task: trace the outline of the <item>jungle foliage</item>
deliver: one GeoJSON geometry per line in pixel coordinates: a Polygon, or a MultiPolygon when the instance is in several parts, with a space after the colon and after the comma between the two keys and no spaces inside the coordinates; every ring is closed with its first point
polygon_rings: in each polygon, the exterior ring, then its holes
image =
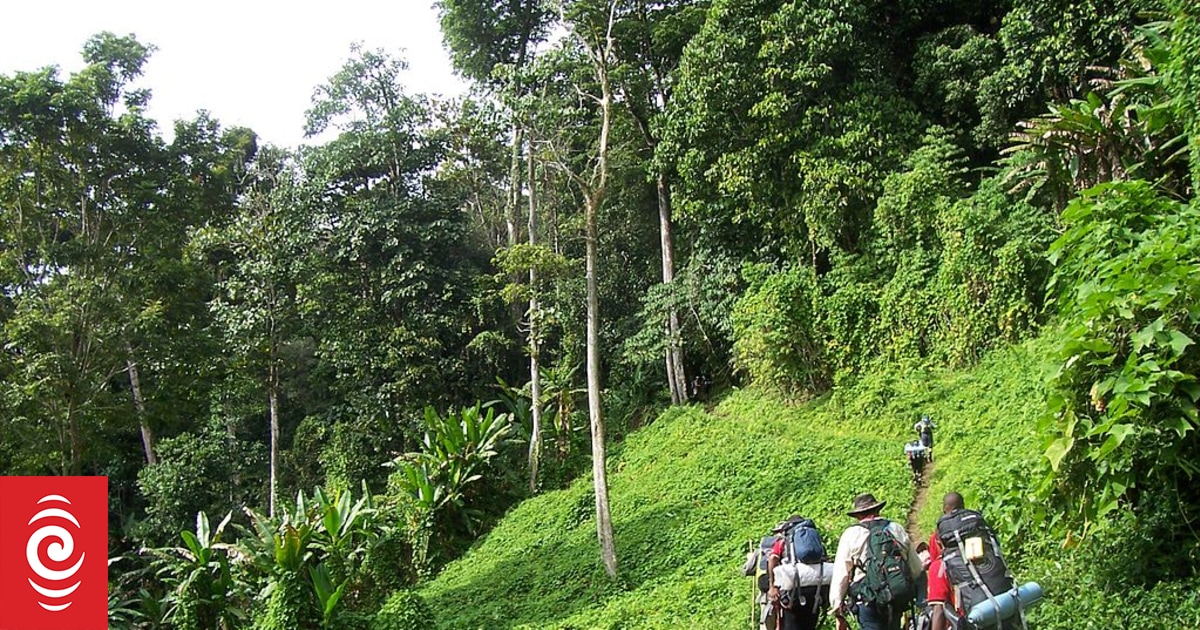
{"type": "Polygon", "coordinates": [[[441,0],[436,5],[453,64],[475,89],[449,101],[406,92],[404,59],[355,45],[344,65],[313,93],[303,148],[277,147],[201,113],[165,132],[144,113],[151,96],[138,82],[155,49],[134,37],[100,33],[83,44],[83,70],[34,69],[0,77],[0,473],[109,476],[112,624],[135,628],[697,627],[700,618],[725,628],[743,618],[744,583],[730,575],[743,543],[786,512],[806,511],[831,535],[847,500],[862,489],[889,498],[898,519],[913,496],[895,455],[911,418],[930,412],[945,426],[933,490],[961,489],[1001,527],[1021,572],[1077,599],[1049,602],[1036,616],[1040,628],[1101,626],[1115,618],[1196,626],[1197,408],[1200,391],[1200,14],[1189,0],[441,0]],[[580,475],[611,473],[611,504],[580,475]],[[616,541],[599,570],[609,513],[616,541]]]}

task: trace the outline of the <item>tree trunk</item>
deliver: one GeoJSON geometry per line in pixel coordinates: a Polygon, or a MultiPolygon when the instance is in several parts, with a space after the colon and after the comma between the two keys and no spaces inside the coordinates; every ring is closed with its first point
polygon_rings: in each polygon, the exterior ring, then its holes
{"type": "Polygon", "coordinates": [[[600,361],[598,332],[599,326],[599,311],[597,277],[597,236],[596,215],[599,198],[594,198],[587,203],[587,251],[586,255],[587,293],[587,348],[586,357],[588,401],[590,421],[598,538],[601,546],[601,552],[606,571],[611,578],[617,575],[617,564],[607,488],[605,431],[602,414],[600,388],[600,361]]]}
{"type": "Polygon", "coordinates": [[[140,378],[137,364],[135,360],[132,345],[126,342],[127,356],[127,370],[132,392],[132,396],[138,419],[147,465],[153,465],[157,463],[157,459],[153,449],[153,434],[147,419],[145,406],[140,383],[140,378]]]}
{"type": "MultiPolygon", "coordinates": [[[[538,304],[536,283],[537,279],[536,267],[531,266],[529,273],[530,296],[529,307],[530,382],[531,398],[531,433],[529,457],[530,477],[530,493],[536,493],[542,443],[541,414],[541,390],[539,366],[540,350],[538,335],[538,304]]],[[[533,145],[530,141],[527,178],[529,194],[528,213],[528,241],[531,246],[535,246],[537,241],[536,232],[536,206],[534,184],[534,164],[533,145]]]]}
{"type": "Polygon", "coordinates": [[[82,460],[83,440],[76,413],[73,408],[69,408],[67,416],[68,422],[68,432],[70,443],[70,475],[77,476],[82,474],[82,460]]]}
{"type": "MultiPolygon", "coordinates": [[[[523,131],[518,122],[514,120],[512,134],[512,143],[510,159],[510,176],[508,196],[505,206],[505,220],[507,231],[507,245],[511,248],[517,244],[518,237],[517,216],[521,192],[521,145],[523,137],[523,131]]],[[[519,301],[511,304],[513,322],[520,322],[522,313],[519,301]]],[[[517,284],[521,279],[519,273],[513,272],[510,277],[510,283],[517,284]]]]}
{"type": "Polygon", "coordinates": [[[608,577],[617,577],[617,560],[609,504],[606,470],[606,442],[601,403],[598,278],[598,239],[597,216],[605,198],[609,166],[608,162],[609,138],[611,126],[612,92],[609,80],[607,63],[613,49],[612,22],[615,12],[615,3],[610,9],[610,19],[605,49],[597,52],[593,60],[600,89],[601,128],[597,149],[597,160],[591,194],[586,196],[586,263],[587,309],[586,361],[589,414],[590,419],[597,528],[602,557],[608,577]]]}
{"type": "MultiPolygon", "coordinates": [[[[683,353],[680,344],[679,317],[673,305],[669,309],[667,331],[668,341],[665,359],[673,404],[684,404],[688,399],[687,381],[683,361],[683,353]]],[[[662,255],[662,275],[664,285],[673,284],[675,270],[670,196],[665,173],[659,171],[657,178],[657,195],[660,223],[660,231],[662,255]]]]}
{"type": "Polygon", "coordinates": [[[279,427],[278,408],[279,386],[279,369],[273,359],[269,367],[268,385],[270,435],[269,489],[269,516],[274,518],[275,512],[278,470],[278,457],[279,427]]]}
{"type": "Polygon", "coordinates": [[[505,210],[505,219],[507,231],[507,242],[510,247],[517,244],[517,214],[521,190],[521,147],[523,136],[523,131],[519,124],[514,121],[512,135],[512,145],[510,159],[510,182],[509,196],[505,210]]]}

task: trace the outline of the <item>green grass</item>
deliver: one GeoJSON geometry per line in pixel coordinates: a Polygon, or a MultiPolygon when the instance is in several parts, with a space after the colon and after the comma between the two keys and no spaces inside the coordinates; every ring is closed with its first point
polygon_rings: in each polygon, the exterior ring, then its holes
{"type": "MultiPolygon", "coordinates": [[[[998,354],[971,371],[939,373],[916,369],[894,369],[820,400],[795,407],[755,392],[734,392],[709,414],[699,407],[674,408],[631,436],[610,460],[610,491],[620,569],[620,581],[611,584],[603,574],[597,550],[590,477],[566,488],[521,503],[489,534],[423,590],[443,628],[727,628],[749,626],[751,581],[737,573],[749,540],[759,538],[773,523],[794,512],[815,518],[831,548],[851,520],[843,514],[855,494],[868,491],[889,502],[884,516],[903,522],[914,495],[902,449],[920,413],[930,413],[939,422],[938,468],[934,483],[937,498],[945,488],[962,488],[971,501],[1005,472],[991,463],[1014,455],[1026,462],[1036,458],[1035,419],[1041,406],[1039,347],[1027,345],[998,354]],[[988,460],[987,478],[979,483],[965,472],[972,459],[988,460]]],[[[932,501],[921,522],[932,525],[937,501],[932,501]]]]}
{"type": "Polygon", "coordinates": [[[670,409],[648,426],[631,434],[609,459],[610,491],[621,577],[614,584],[603,575],[596,542],[590,476],[567,488],[528,500],[513,509],[496,528],[422,590],[442,628],[701,629],[750,628],[752,583],[738,572],[749,540],[756,540],[776,522],[794,512],[815,518],[830,548],[851,520],[843,514],[855,493],[869,491],[888,501],[884,516],[903,522],[914,497],[902,448],[920,414],[928,413],[937,421],[936,462],[926,505],[917,518],[924,538],[936,522],[943,493],[957,489],[999,529],[1019,581],[1036,580],[1047,590],[1047,602],[1029,616],[1035,630],[1125,627],[1200,627],[1200,598],[1195,581],[1164,581],[1148,589],[1130,589],[1111,577],[1133,556],[1130,538],[1153,536],[1130,526],[1128,535],[1092,538],[1069,549],[1027,517],[1037,508],[1033,490],[1043,477],[1038,420],[1044,409],[1046,375],[1054,342],[1044,338],[993,353],[971,369],[952,371],[893,365],[824,398],[794,406],[755,391],[734,392],[710,413],[697,406],[670,409]]]}

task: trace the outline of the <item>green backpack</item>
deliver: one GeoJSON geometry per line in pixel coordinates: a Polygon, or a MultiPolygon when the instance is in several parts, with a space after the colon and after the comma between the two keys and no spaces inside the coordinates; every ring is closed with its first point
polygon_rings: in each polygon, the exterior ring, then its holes
{"type": "Polygon", "coordinates": [[[862,524],[869,532],[866,548],[866,557],[858,567],[865,577],[851,586],[851,595],[859,601],[880,608],[890,607],[894,610],[904,609],[911,605],[915,597],[914,579],[910,572],[905,549],[888,529],[890,522],[884,519],[878,518],[862,524]]]}

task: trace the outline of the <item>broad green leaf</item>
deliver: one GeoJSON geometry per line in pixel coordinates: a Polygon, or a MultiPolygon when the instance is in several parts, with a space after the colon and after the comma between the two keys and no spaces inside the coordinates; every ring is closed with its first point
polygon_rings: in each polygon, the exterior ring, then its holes
{"type": "Polygon", "coordinates": [[[1070,451],[1074,444],[1074,439],[1064,437],[1054,440],[1046,450],[1045,455],[1049,461],[1053,470],[1057,472],[1060,467],[1062,462],[1070,451]]]}
{"type": "Polygon", "coordinates": [[[1170,338],[1169,345],[1177,356],[1181,356],[1188,347],[1195,342],[1185,334],[1177,330],[1173,330],[1169,332],[1170,338]]]}
{"type": "Polygon", "coordinates": [[[208,547],[210,544],[210,526],[208,518],[204,511],[199,511],[196,517],[196,536],[199,544],[203,547],[208,547]]]}
{"type": "Polygon", "coordinates": [[[204,548],[200,543],[196,536],[192,532],[184,530],[181,534],[186,546],[199,561],[203,561],[202,559],[204,548]]]}

